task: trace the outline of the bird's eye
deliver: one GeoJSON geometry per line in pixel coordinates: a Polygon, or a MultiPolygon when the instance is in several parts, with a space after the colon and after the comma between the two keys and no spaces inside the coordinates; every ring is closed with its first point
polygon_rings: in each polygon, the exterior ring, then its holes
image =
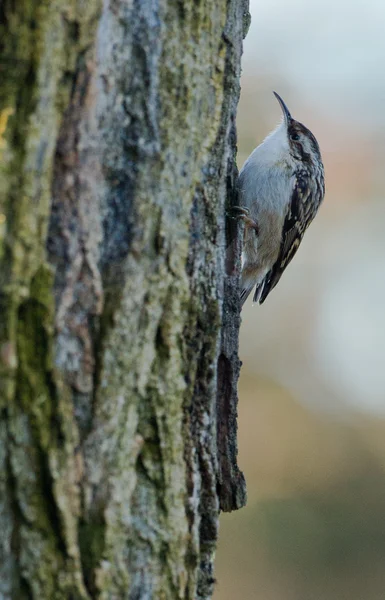
{"type": "Polygon", "coordinates": [[[300,138],[298,134],[297,133],[294,133],[290,134],[290,139],[294,141],[298,141],[300,138]]]}

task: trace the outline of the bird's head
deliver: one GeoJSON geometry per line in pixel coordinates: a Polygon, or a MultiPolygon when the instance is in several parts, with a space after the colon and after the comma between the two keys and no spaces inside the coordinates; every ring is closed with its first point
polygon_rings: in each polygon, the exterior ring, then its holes
{"type": "Polygon", "coordinates": [[[319,162],[321,159],[320,149],[316,139],[309,129],[308,129],[301,123],[293,119],[287,106],[280,96],[275,92],[273,92],[281,107],[284,118],[284,125],[286,132],[290,154],[296,160],[309,163],[319,162]]]}

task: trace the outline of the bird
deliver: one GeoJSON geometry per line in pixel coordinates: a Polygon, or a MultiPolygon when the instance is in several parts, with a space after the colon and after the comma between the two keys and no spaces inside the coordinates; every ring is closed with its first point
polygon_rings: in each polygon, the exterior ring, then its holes
{"type": "Polygon", "coordinates": [[[237,185],[238,201],[234,208],[236,216],[244,222],[240,284],[241,307],[254,289],[253,302],[262,304],[279,281],[284,271],[296,253],[306,230],[316,215],[324,197],[325,192],[324,169],[318,142],[310,130],[292,117],[286,104],[277,93],[273,92],[280,105],[283,115],[283,120],[248,157],[240,171],[237,185]]]}

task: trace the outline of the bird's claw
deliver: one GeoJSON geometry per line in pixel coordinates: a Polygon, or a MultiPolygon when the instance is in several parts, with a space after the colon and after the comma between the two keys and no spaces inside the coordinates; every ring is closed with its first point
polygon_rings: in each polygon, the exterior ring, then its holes
{"type": "Polygon", "coordinates": [[[242,216],[249,216],[249,209],[245,207],[236,205],[231,207],[231,211],[236,214],[234,214],[234,218],[236,218],[242,216]]]}
{"type": "Polygon", "coordinates": [[[228,213],[229,217],[236,220],[242,220],[246,227],[254,229],[258,235],[259,228],[256,222],[249,216],[250,212],[248,208],[240,206],[232,206],[230,214],[228,213]]]}

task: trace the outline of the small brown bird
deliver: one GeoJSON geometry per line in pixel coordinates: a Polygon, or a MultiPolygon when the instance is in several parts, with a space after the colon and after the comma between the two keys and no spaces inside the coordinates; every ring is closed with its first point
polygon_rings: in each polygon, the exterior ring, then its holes
{"type": "Polygon", "coordinates": [[[313,134],[301,123],[293,119],[284,101],[274,92],[283,112],[284,120],[251,154],[240,171],[238,185],[239,201],[238,214],[245,223],[242,259],[241,286],[241,296],[242,306],[255,286],[253,301],[262,304],[270,292],[277,284],[283,272],[294,256],[308,227],[316,215],[324,196],[324,169],[318,143],[313,134]]]}

